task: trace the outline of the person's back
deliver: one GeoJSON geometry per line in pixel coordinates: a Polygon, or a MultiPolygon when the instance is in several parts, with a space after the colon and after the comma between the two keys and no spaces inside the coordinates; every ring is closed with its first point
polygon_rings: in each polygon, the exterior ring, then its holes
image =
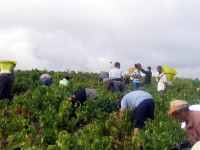
{"type": "Polygon", "coordinates": [[[46,74],[42,74],[40,77],[40,80],[42,84],[43,85],[50,86],[52,83],[52,78],[49,74],[45,73],[46,74]]]}
{"type": "Polygon", "coordinates": [[[12,98],[11,92],[13,83],[12,76],[11,74],[7,73],[4,73],[0,74],[0,100],[3,99],[7,99],[11,100],[12,98]]]}
{"type": "Polygon", "coordinates": [[[133,109],[139,105],[143,100],[148,99],[153,99],[152,95],[144,91],[138,90],[137,91],[133,91],[125,95],[122,100],[121,103],[122,106],[120,107],[125,108],[131,108],[133,109]]]}
{"type": "Polygon", "coordinates": [[[69,76],[66,76],[65,78],[59,81],[59,84],[62,86],[67,86],[69,83],[69,78],[70,80],[69,76]]]}
{"type": "Polygon", "coordinates": [[[109,73],[104,71],[101,71],[98,81],[98,83],[103,82],[101,81],[106,82],[107,82],[109,78],[109,73]]]}
{"type": "Polygon", "coordinates": [[[145,84],[151,84],[152,75],[151,68],[151,67],[146,68],[149,69],[147,71],[142,68],[141,71],[141,72],[145,74],[145,84]]]}
{"type": "Polygon", "coordinates": [[[122,83],[124,82],[118,81],[111,81],[108,85],[107,89],[107,93],[110,89],[111,92],[121,92],[126,94],[126,93],[130,92],[127,87],[126,84],[122,83]]]}
{"type": "Polygon", "coordinates": [[[12,87],[15,80],[15,77],[14,70],[15,64],[13,68],[9,70],[5,70],[1,69],[0,72],[0,100],[4,99],[8,99],[11,103],[11,101],[13,98],[12,91],[12,87]]]}
{"type": "Polygon", "coordinates": [[[98,98],[98,94],[96,90],[95,89],[85,88],[86,94],[86,98],[89,99],[93,99],[94,100],[98,98]]]}
{"type": "Polygon", "coordinates": [[[124,115],[124,112],[129,108],[133,110],[132,116],[133,120],[134,133],[133,134],[134,138],[139,132],[139,130],[145,126],[145,121],[148,119],[153,120],[154,118],[155,102],[152,96],[152,95],[147,92],[139,90],[137,91],[133,91],[125,95],[121,100],[121,105],[119,111],[119,115],[120,119],[122,119],[124,115]]]}
{"type": "Polygon", "coordinates": [[[111,69],[109,72],[109,80],[113,80],[122,81],[122,77],[124,76],[124,72],[120,69],[120,63],[118,62],[115,63],[115,68],[111,69]]]}
{"type": "Polygon", "coordinates": [[[76,90],[70,98],[71,100],[72,98],[73,103],[78,102],[81,104],[82,104],[88,99],[93,99],[93,100],[98,98],[98,92],[97,94],[96,90],[88,88],[82,88],[77,90],[76,90]]]}

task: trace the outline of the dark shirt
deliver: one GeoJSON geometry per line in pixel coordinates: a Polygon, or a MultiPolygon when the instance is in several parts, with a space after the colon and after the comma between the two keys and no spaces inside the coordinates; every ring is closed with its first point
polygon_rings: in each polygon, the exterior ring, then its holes
{"type": "Polygon", "coordinates": [[[6,74],[2,73],[4,74],[0,74],[0,99],[7,99],[11,100],[12,96],[11,93],[13,80],[12,79],[12,75],[10,74],[6,74]]]}
{"type": "Polygon", "coordinates": [[[76,101],[80,102],[81,104],[86,101],[86,92],[85,88],[81,89],[80,89],[74,92],[75,97],[76,101]]]}
{"type": "Polygon", "coordinates": [[[150,70],[146,71],[144,69],[140,69],[142,70],[140,71],[146,75],[145,78],[145,84],[150,84],[151,83],[152,73],[150,70]]]}

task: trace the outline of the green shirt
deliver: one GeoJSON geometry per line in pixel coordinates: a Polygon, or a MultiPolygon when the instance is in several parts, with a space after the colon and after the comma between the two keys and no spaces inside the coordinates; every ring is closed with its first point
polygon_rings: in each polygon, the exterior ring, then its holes
{"type": "Polygon", "coordinates": [[[69,83],[69,81],[65,79],[63,79],[59,81],[59,84],[63,86],[67,86],[69,83]]]}

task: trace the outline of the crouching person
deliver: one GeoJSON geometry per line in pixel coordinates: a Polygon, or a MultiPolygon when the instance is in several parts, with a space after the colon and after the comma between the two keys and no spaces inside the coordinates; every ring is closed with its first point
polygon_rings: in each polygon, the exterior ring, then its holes
{"type": "Polygon", "coordinates": [[[185,125],[185,130],[187,134],[188,138],[182,142],[180,143],[175,147],[171,148],[171,150],[181,150],[185,148],[190,148],[199,141],[200,141],[200,111],[194,111],[189,109],[189,106],[187,102],[182,100],[174,100],[170,102],[170,109],[168,113],[168,114],[173,116],[177,121],[181,122],[185,122],[186,126],[185,125]]]}
{"type": "Polygon", "coordinates": [[[92,99],[94,100],[98,98],[98,94],[96,90],[94,89],[87,88],[83,88],[81,89],[80,89],[74,92],[73,95],[68,99],[73,103],[71,104],[75,104],[76,102],[80,104],[81,105],[88,99],[92,99]]]}
{"type": "Polygon", "coordinates": [[[42,74],[39,79],[40,79],[41,84],[47,86],[51,86],[52,82],[52,78],[49,74],[45,73],[46,74],[42,74]]]}
{"type": "Polygon", "coordinates": [[[106,91],[107,95],[109,91],[114,92],[120,92],[126,94],[130,92],[130,90],[128,89],[126,84],[120,81],[118,81],[112,80],[114,81],[109,81],[106,89],[106,91]]]}
{"type": "Polygon", "coordinates": [[[74,92],[72,96],[69,99],[69,100],[72,104],[73,110],[71,116],[71,117],[75,117],[76,119],[75,109],[80,106],[83,105],[84,102],[89,99],[96,100],[98,98],[98,94],[95,89],[85,88],[81,88],[83,89],[80,89],[74,92]]]}
{"type": "Polygon", "coordinates": [[[122,119],[124,115],[124,111],[128,109],[129,108],[134,109],[133,115],[134,121],[134,138],[138,134],[140,129],[144,127],[144,121],[148,118],[152,120],[154,119],[154,114],[155,104],[154,99],[151,94],[148,93],[144,91],[139,90],[137,91],[133,91],[125,95],[121,100],[121,105],[120,109],[119,114],[120,119],[122,119]]]}

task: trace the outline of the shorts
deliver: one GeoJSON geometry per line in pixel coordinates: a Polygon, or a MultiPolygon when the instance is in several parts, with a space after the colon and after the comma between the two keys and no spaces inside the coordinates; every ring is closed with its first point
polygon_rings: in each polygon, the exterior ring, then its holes
{"type": "Polygon", "coordinates": [[[134,119],[134,128],[143,128],[144,126],[144,121],[148,120],[146,119],[148,118],[152,120],[154,119],[154,115],[155,103],[153,99],[147,99],[143,101],[134,109],[134,115],[133,113],[134,119]]]}

